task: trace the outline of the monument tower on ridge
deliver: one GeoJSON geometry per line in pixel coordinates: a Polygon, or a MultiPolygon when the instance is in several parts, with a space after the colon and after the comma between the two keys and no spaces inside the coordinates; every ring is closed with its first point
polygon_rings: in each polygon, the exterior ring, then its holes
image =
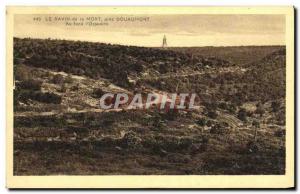
{"type": "Polygon", "coordinates": [[[162,46],[163,48],[167,47],[167,42],[166,35],[164,35],[163,40],[162,46]]]}

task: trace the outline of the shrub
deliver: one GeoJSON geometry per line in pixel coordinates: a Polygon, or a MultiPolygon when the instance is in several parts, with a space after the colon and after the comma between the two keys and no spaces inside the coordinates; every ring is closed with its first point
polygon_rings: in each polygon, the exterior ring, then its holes
{"type": "Polygon", "coordinates": [[[258,121],[254,120],[252,123],[252,124],[254,127],[259,128],[260,127],[260,123],[258,121]]]}
{"type": "Polygon", "coordinates": [[[211,128],[210,133],[215,134],[224,134],[229,132],[228,126],[223,124],[221,125],[222,124],[217,124],[215,125],[211,128]]]}
{"type": "Polygon", "coordinates": [[[124,147],[134,149],[141,147],[141,140],[137,135],[135,132],[131,131],[130,131],[126,133],[125,134],[122,140],[124,147]]]}
{"type": "Polygon", "coordinates": [[[63,83],[58,90],[58,91],[62,93],[66,92],[67,88],[65,84],[63,83]]]}
{"type": "Polygon", "coordinates": [[[255,113],[260,115],[261,117],[265,112],[265,111],[262,107],[258,107],[255,111],[255,113]]]}
{"type": "Polygon", "coordinates": [[[36,93],[35,98],[34,96],[35,100],[46,103],[60,104],[62,100],[61,96],[60,96],[56,94],[47,92],[48,93],[44,93],[38,92],[40,93],[36,93]]]}
{"type": "Polygon", "coordinates": [[[26,102],[29,100],[27,99],[35,100],[40,102],[47,103],[60,104],[62,99],[61,96],[57,95],[53,93],[43,93],[39,91],[33,91],[35,92],[28,90],[20,90],[14,94],[17,99],[21,101],[26,102]]]}
{"type": "Polygon", "coordinates": [[[218,115],[216,111],[209,111],[207,114],[207,116],[213,119],[216,119],[218,115]]]}
{"type": "Polygon", "coordinates": [[[284,109],[279,111],[278,111],[275,116],[277,123],[277,124],[281,125],[285,125],[285,110],[284,109]]]}
{"type": "Polygon", "coordinates": [[[208,120],[206,124],[208,127],[211,127],[213,123],[211,120],[208,120]]]}
{"type": "Polygon", "coordinates": [[[105,93],[102,89],[98,88],[95,88],[93,91],[92,96],[96,98],[101,98],[105,93]]]}
{"type": "Polygon", "coordinates": [[[218,103],[212,102],[205,102],[204,105],[206,108],[206,109],[210,110],[214,109],[212,110],[216,110],[218,105],[216,104],[218,103]]]}
{"type": "Polygon", "coordinates": [[[28,90],[18,91],[18,100],[26,102],[29,100],[27,99],[35,100],[40,102],[47,103],[60,104],[62,99],[60,96],[53,93],[43,93],[39,91],[37,91],[33,92],[28,90]]]}
{"type": "Polygon", "coordinates": [[[70,83],[69,84],[73,83],[73,79],[71,75],[69,75],[65,78],[64,82],[66,83],[70,83]]]}
{"type": "Polygon", "coordinates": [[[273,101],[271,104],[271,105],[273,112],[278,112],[280,108],[280,102],[277,101],[273,101]]]}
{"type": "Polygon", "coordinates": [[[71,91],[75,91],[79,90],[79,84],[75,85],[70,88],[71,91]]]}
{"type": "Polygon", "coordinates": [[[285,134],[285,130],[278,130],[274,132],[274,135],[277,137],[283,137],[285,134]]]}
{"type": "Polygon", "coordinates": [[[246,146],[246,150],[249,154],[252,153],[257,153],[261,148],[259,144],[257,142],[253,141],[249,141],[246,146]]]}
{"type": "Polygon", "coordinates": [[[246,121],[247,119],[247,113],[245,109],[240,109],[238,113],[238,116],[237,117],[242,121],[246,121]]]}
{"type": "Polygon", "coordinates": [[[30,76],[30,72],[26,66],[22,65],[17,65],[19,66],[15,66],[15,73],[14,71],[15,78],[16,80],[20,80],[20,81],[24,80],[28,80],[30,76]]]}
{"type": "Polygon", "coordinates": [[[227,103],[224,102],[220,102],[218,105],[219,108],[224,110],[228,109],[228,107],[227,103]]]}
{"type": "Polygon", "coordinates": [[[164,63],[162,64],[160,64],[159,67],[159,72],[163,74],[167,73],[170,69],[169,65],[164,63]]]}
{"type": "Polygon", "coordinates": [[[16,102],[20,101],[25,102],[26,102],[30,99],[32,99],[32,96],[33,92],[28,90],[15,90],[14,93],[14,97],[16,102]]]}
{"type": "Polygon", "coordinates": [[[53,76],[52,81],[54,84],[63,84],[64,80],[64,77],[62,75],[58,74],[57,74],[53,76]]]}
{"type": "Polygon", "coordinates": [[[236,111],[236,106],[232,104],[230,104],[227,106],[227,110],[231,113],[235,113],[236,111]]]}
{"type": "Polygon", "coordinates": [[[179,115],[178,109],[171,109],[167,111],[165,115],[165,118],[168,120],[175,120],[179,115]]]}

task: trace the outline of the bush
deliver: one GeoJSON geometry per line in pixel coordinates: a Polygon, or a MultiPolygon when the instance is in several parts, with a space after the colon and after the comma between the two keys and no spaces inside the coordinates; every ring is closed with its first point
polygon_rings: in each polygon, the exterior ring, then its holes
{"type": "Polygon", "coordinates": [[[69,75],[65,78],[64,82],[66,83],[70,83],[69,84],[73,83],[73,79],[71,75],[69,75]]]}
{"type": "Polygon", "coordinates": [[[39,116],[25,117],[16,117],[14,121],[14,126],[17,127],[33,127],[31,128],[44,126],[47,127],[65,127],[67,123],[66,124],[66,120],[62,117],[58,117],[55,115],[50,115],[46,116],[38,115],[39,116]]]}
{"type": "Polygon", "coordinates": [[[75,85],[70,88],[71,91],[75,91],[79,90],[79,84],[75,85]]]}
{"type": "Polygon", "coordinates": [[[254,120],[252,123],[252,124],[254,127],[259,128],[260,127],[260,123],[258,121],[254,120]]]}
{"type": "Polygon", "coordinates": [[[41,102],[46,103],[60,104],[62,100],[61,96],[60,96],[56,94],[47,92],[48,93],[43,93],[39,91],[21,90],[16,90],[14,94],[14,97],[16,101],[18,101],[27,102],[29,99],[34,100],[41,102]]]}
{"type": "Polygon", "coordinates": [[[278,112],[280,109],[280,102],[276,101],[273,101],[271,104],[271,105],[273,112],[278,112]]]}
{"type": "Polygon", "coordinates": [[[170,69],[169,65],[164,63],[162,64],[160,64],[159,67],[159,71],[162,75],[163,74],[167,73],[170,69]]]}
{"type": "Polygon", "coordinates": [[[232,104],[230,104],[227,106],[227,110],[231,113],[235,113],[236,111],[236,106],[232,104]]]}
{"type": "Polygon", "coordinates": [[[245,109],[240,109],[238,113],[238,116],[237,117],[242,121],[247,121],[247,113],[245,109]]]}
{"type": "Polygon", "coordinates": [[[16,101],[16,105],[18,101],[26,102],[30,99],[32,99],[32,96],[33,92],[28,90],[15,90],[14,93],[14,100],[16,101]]]}
{"type": "Polygon", "coordinates": [[[220,102],[218,105],[219,108],[225,110],[229,109],[228,108],[228,107],[227,103],[223,102],[220,102]]]}
{"type": "Polygon", "coordinates": [[[221,125],[222,124],[217,124],[215,125],[211,128],[210,133],[215,134],[225,134],[229,132],[228,126],[223,124],[221,125]]]}
{"type": "Polygon", "coordinates": [[[198,119],[196,123],[201,126],[205,126],[206,124],[206,119],[204,118],[200,118],[199,121],[198,119]]]}
{"type": "Polygon", "coordinates": [[[277,137],[283,137],[285,134],[285,130],[278,130],[274,132],[274,135],[277,137]]]}
{"type": "Polygon", "coordinates": [[[261,147],[257,142],[253,141],[249,141],[246,146],[246,150],[247,149],[246,151],[250,154],[251,153],[257,153],[260,149],[261,151],[261,147]]]}
{"type": "Polygon", "coordinates": [[[255,112],[255,113],[260,115],[261,117],[265,112],[263,105],[260,103],[258,104],[257,105],[255,112]]]}
{"type": "Polygon", "coordinates": [[[214,122],[210,120],[208,120],[206,124],[209,128],[210,127],[212,126],[214,122]]]}
{"type": "Polygon", "coordinates": [[[34,98],[35,98],[35,100],[46,103],[60,104],[62,100],[61,96],[58,95],[53,93],[42,93],[40,92],[36,94],[34,98]]]}
{"type": "Polygon", "coordinates": [[[98,88],[95,88],[93,91],[92,96],[96,98],[101,98],[105,93],[102,89],[98,88]]]}
{"type": "Polygon", "coordinates": [[[282,125],[284,126],[285,124],[285,110],[284,109],[279,111],[278,111],[275,116],[277,123],[277,124],[282,125]]]}
{"type": "Polygon", "coordinates": [[[156,130],[161,130],[164,126],[164,121],[162,120],[160,116],[155,116],[153,119],[153,129],[156,130]]]}
{"type": "Polygon", "coordinates": [[[167,111],[165,115],[165,118],[168,120],[175,120],[179,115],[178,109],[171,109],[167,111]]]}
{"type": "Polygon", "coordinates": [[[18,91],[15,95],[18,100],[25,102],[27,102],[29,99],[34,100],[41,102],[46,103],[60,104],[62,100],[61,96],[57,95],[53,93],[43,93],[39,91],[31,92],[33,91],[25,90],[20,90],[22,91],[18,91]]]}
{"type": "Polygon", "coordinates": [[[216,110],[218,106],[217,103],[213,102],[205,102],[204,105],[206,108],[206,109],[210,110],[214,109],[212,110],[216,110]]]}
{"type": "Polygon", "coordinates": [[[40,81],[35,80],[31,79],[27,80],[25,80],[20,83],[19,85],[21,89],[28,90],[39,91],[41,88],[42,82],[40,81]]]}
{"type": "Polygon", "coordinates": [[[141,141],[141,139],[139,138],[135,132],[131,131],[130,131],[126,133],[122,139],[122,140],[124,147],[134,149],[138,148],[142,146],[141,141]]]}
{"type": "Polygon", "coordinates": [[[14,72],[15,78],[16,80],[20,80],[20,81],[24,80],[28,80],[30,76],[30,72],[26,66],[22,65],[18,65],[17,67],[16,65],[14,70],[16,71],[14,72]]]}
{"type": "Polygon", "coordinates": [[[216,119],[218,115],[216,111],[209,111],[207,114],[207,116],[213,119],[216,119]]]}
{"type": "Polygon", "coordinates": [[[54,84],[63,84],[64,80],[64,77],[62,75],[58,74],[57,74],[53,76],[52,81],[54,84]]]}
{"type": "Polygon", "coordinates": [[[62,84],[58,90],[58,92],[64,93],[65,91],[66,93],[67,88],[65,84],[62,84]]]}

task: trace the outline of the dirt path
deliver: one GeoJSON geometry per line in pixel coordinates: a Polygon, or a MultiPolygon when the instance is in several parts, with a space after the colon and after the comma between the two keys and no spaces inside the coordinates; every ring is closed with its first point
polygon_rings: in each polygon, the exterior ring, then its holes
{"type": "Polygon", "coordinates": [[[219,72],[213,71],[208,71],[192,73],[174,74],[176,75],[170,74],[172,75],[165,75],[154,77],[150,77],[140,78],[137,80],[154,80],[170,78],[179,77],[184,77],[195,76],[207,74],[222,73],[236,72],[239,71],[243,73],[245,72],[238,68],[226,68],[226,69],[218,71],[219,72]]]}

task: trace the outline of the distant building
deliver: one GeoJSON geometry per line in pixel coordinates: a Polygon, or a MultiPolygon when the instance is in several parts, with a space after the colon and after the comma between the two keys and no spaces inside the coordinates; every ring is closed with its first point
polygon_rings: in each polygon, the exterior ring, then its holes
{"type": "Polygon", "coordinates": [[[164,35],[163,40],[162,47],[167,47],[167,40],[166,35],[164,35]]]}

